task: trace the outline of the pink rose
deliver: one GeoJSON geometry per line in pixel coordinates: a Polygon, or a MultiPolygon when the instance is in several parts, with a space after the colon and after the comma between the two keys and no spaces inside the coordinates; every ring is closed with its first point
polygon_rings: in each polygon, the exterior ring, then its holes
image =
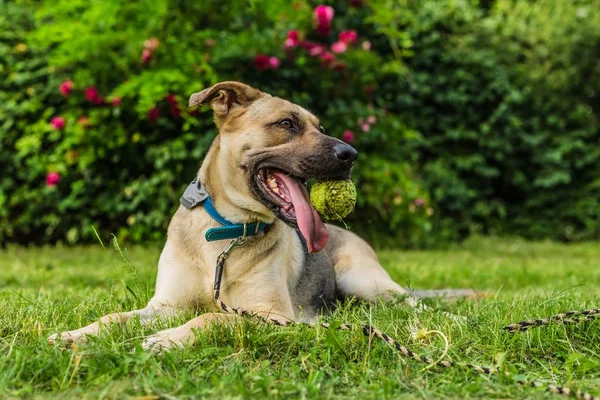
{"type": "Polygon", "coordinates": [[[147,119],[151,122],[156,122],[160,116],[160,112],[157,106],[154,107],[148,111],[147,115],[147,119]]]}
{"type": "Polygon", "coordinates": [[[318,45],[309,49],[308,51],[311,56],[318,56],[322,54],[325,50],[323,46],[318,45]]]}
{"type": "Polygon", "coordinates": [[[350,45],[354,44],[357,40],[358,39],[358,35],[356,31],[352,30],[347,30],[342,32],[341,32],[339,36],[339,41],[343,42],[349,45],[350,45]]]}
{"type": "Polygon", "coordinates": [[[59,173],[55,172],[51,172],[47,174],[46,179],[46,186],[48,187],[52,187],[56,186],[61,179],[61,177],[59,173]]]}
{"type": "Polygon", "coordinates": [[[292,31],[289,31],[286,39],[284,43],[284,48],[288,50],[298,45],[299,43],[299,35],[298,31],[294,30],[290,30],[292,31]]]}
{"type": "Polygon", "coordinates": [[[169,92],[165,98],[165,99],[170,105],[176,104],[176,99],[174,94],[170,93],[169,92]]]}
{"type": "Polygon", "coordinates": [[[117,107],[119,106],[121,102],[121,98],[117,96],[118,97],[115,97],[112,101],[113,106],[117,107]]]}
{"type": "Polygon", "coordinates": [[[331,45],[331,50],[335,53],[342,53],[346,51],[347,49],[347,44],[341,41],[339,41],[331,45]]]}
{"type": "Polygon", "coordinates": [[[55,117],[51,119],[50,123],[53,127],[56,130],[60,130],[64,128],[65,124],[65,119],[62,117],[55,117]]]}
{"type": "Polygon", "coordinates": [[[370,124],[368,123],[364,123],[360,125],[361,130],[364,132],[368,132],[370,129],[370,124]]]}
{"type": "Polygon", "coordinates": [[[330,6],[320,5],[315,8],[314,13],[314,20],[317,32],[321,35],[325,36],[329,34],[330,30],[330,25],[335,13],[334,9],[330,6]]]}
{"type": "Polygon", "coordinates": [[[376,117],[373,115],[372,115],[367,118],[367,123],[371,124],[375,124],[377,121],[376,117]]]}
{"type": "Polygon", "coordinates": [[[335,61],[335,57],[332,53],[326,52],[320,55],[321,62],[323,66],[329,66],[335,61]]]}
{"type": "Polygon", "coordinates": [[[292,30],[288,32],[287,38],[293,40],[297,42],[299,39],[299,34],[297,30],[292,30]]]}
{"type": "Polygon", "coordinates": [[[152,54],[151,50],[147,49],[144,49],[141,57],[141,61],[144,63],[148,63],[150,62],[152,58],[152,54]]]}
{"type": "Polygon", "coordinates": [[[175,119],[179,119],[181,115],[180,109],[176,103],[175,103],[171,105],[170,110],[171,116],[175,119]]]}
{"type": "Polygon", "coordinates": [[[284,41],[284,47],[287,51],[288,50],[296,46],[297,44],[297,42],[289,38],[284,41]]]}
{"type": "Polygon", "coordinates": [[[166,102],[170,104],[170,112],[172,117],[176,119],[180,118],[181,114],[175,95],[171,93],[169,93],[165,98],[166,102]]]}
{"type": "Polygon", "coordinates": [[[420,207],[425,205],[425,200],[422,198],[416,198],[413,203],[414,203],[415,206],[420,207]]]}
{"type": "Polygon", "coordinates": [[[270,57],[264,54],[260,54],[255,56],[254,60],[254,64],[257,69],[261,70],[265,70],[269,67],[270,57]]]}
{"type": "Polygon", "coordinates": [[[342,140],[348,143],[352,143],[353,142],[355,137],[353,132],[349,130],[346,130],[342,135],[342,140]]]}
{"type": "Polygon", "coordinates": [[[366,51],[370,51],[371,47],[371,42],[369,41],[364,41],[362,44],[362,49],[366,51]]]}
{"type": "Polygon", "coordinates": [[[160,45],[160,41],[157,38],[153,37],[145,41],[144,44],[145,49],[152,51],[156,50],[159,46],[160,45]]]}
{"type": "Polygon", "coordinates": [[[98,105],[103,103],[104,99],[102,98],[97,90],[94,86],[89,86],[85,91],[85,95],[86,99],[94,104],[98,105]]]}
{"type": "Polygon", "coordinates": [[[278,58],[273,56],[271,57],[269,57],[268,64],[269,68],[273,69],[277,69],[280,65],[280,62],[278,58]]]}
{"type": "Polygon", "coordinates": [[[67,96],[69,95],[73,88],[73,82],[69,79],[60,84],[59,86],[59,90],[62,95],[66,97],[67,96]]]}

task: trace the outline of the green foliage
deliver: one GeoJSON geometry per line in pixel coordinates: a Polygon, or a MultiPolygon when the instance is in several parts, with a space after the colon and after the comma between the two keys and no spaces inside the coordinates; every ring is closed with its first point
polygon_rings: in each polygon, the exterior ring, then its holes
{"type": "Polygon", "coordinates": [[[173,2],[166,0],[106,1],[58,0],[27,7],[19,4],[0,5],[0,153],[0,241],[41,242],[95,240],[94,226],[104,238],[112,232],[121,238],[136,241],[161,238],[183,188],[194,175],[216,132],[207,109],[197,115],[186,108],[188,95],[218,81],[237,79],[300,104],[320,115],[329,134],[340,137],[350,129],[360,155],[353,175],[358,187],[358,209],[345,220],[349,227],[385,245],[425,246],[464,236],[475,230],[564,239],[583,239],[600,237],[600,157],[597,92],[600,87],[600,69],[596,61],[600,45],[600,12],[592,0],[535,2],[500,0],[479,3],[465,0],[372,0],[353,7],[346,1],[330,2],[335,11],[328,37],[316,34],[312,14],[317,3],[302,1],[173,2]],[[324,45],[327,52],[343,30],[356,30],[360,38],[329,65],[300,45],[286,51],[283,44],[290,30],[298,30],[302,40],[324,45]],[[259,53],[279,58],[278,68],[260,70],[253,62],[259,53]],[[74,87],[67,97],[60,94],[59,85],[70,78],[74,87]],[[48,186],[43,184],[49,173],[59,173],[61,182],[48,186]],[[64,117],[64,127],[56,130],[50,122],[55,117],[64,117]],[[97,89],[96,102],[88,100],[90,87],[97,89]]]}

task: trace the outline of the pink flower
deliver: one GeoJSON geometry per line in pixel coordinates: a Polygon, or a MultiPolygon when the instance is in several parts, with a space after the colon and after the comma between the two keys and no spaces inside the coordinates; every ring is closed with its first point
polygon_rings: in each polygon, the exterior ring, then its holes
{"type": "Polygon", "coordinates": [[[308,51],[311,56],[318,56],[322,54],[325,50],[323,46],[317,45],[315,46],[310,48],[308,51]]]}
{"type": "Polygon", "coordinates": [[[73,88],[73,82],[69,79],[60,84],[59,86],[59,90],[62,95],[66,97],[67,96],[69,95],[73,88]]]}
{"type": "Polygon", "coordinates": [[[299,34],[297,30],[292,30],[288,32],[287,39],[290,39],[295,41],[298,42],[299,38],[299,34]]]}
{"type": "Polygon", "coordinates": [[[320,5],[315,8],[314,13],[314,20],[317,32],[321,35],[325,36],[329,34],[330,30],[330,25],[335,13],[334,9],[330,6],[320,5]]]}
{"type": "Polygon", "coordinates": [[[348,143],[352,143],[353,142],[355,137],[353,132],[349,130],[346,130],[342,135],[342,140],[343,140],[348,143]]]}
{"type": "Polygon", "coordinates": [[[53,127],[56,130],[60,130],[64,128],[65,124],[65,119],[62,117],[55,117],[51,119],[50,123],[53,127]]]}
{"type": "Polygon", "coordinates": [[[255,56],[254,60],[254,64],[257,69],[261,70],[265,70],[269,67],[270,57],[264,54],[260,54],[255,56]]]}
{"type": "Polygon", "coordinates": [[[368,132],[370,129],[370,124],[368,123],[364,123],[360,125],[361,130],[364,132],[368,132]]]}
{"type": "Polygon", "coordinates": [[[366,51],[370,51],[371,47],[371,42],[369,41],[364,41],[362,44],[362,49],[366,51]]]}
{"type": "Polygon", "coordinates": [[[117,107],[119,106],[121,102],[121,98],[117,96],[118,97],[115,97],[112,101],[113,106],[117,107]]]}
{"type": "Polygon", "coordinates": [[[170,105],[170,112],[173,118],[177,119],[180,118],[181,114],[175,95],[171,93],[169,93],[165,98],[165,99],[170,105]]]}
{"type": "Polygon", "coordinates": [[[147,116],[148,120],[151,122],[156,122],[160,116],[160,112],[157,106],[154,107],[148,111],[147,116]]]}
{"type": "Polygon", "coordinates": [[[425,205],[425,201],[424,199],[419,197],[420,198],[416,198],[413,203],[414,203],[415,206],[420,207],[425,205]]]}
{"type": "Polygon", "coordinates": [[[103,103],[104,99],[102,98],[97,90],[94,86],[89,86],[85,91],[85,95],[86,99],[94,104],[98,105],[103,103]]]}
{"type": "Polygon", "coordinates": [[[335,53],[342,53],[346,51],[347,49],[347,44],[341,41],[339,41],[331,45],[331,50],[335,53]]]}
{"type": "Polygon", "coordinates": [[[284,47],[287,51],[288,50],[296,46],[297,44],[297,42],[289,38],[284,41],[284,47]]]}
{"type": "Polygon", "coordinates": [[[299,43],[299,36],[298,31],[294,30],[290,30],[292,31],[289,31],[286,39],[284,43],[284,48],[286,49],[290,49],[298,45],[299,43]]]}
{"type": "Polygon", "coordinates": [[[47,174],[46,179],[46,186],[48,187],[52,187],[56,186],[61,179],[61,177],[59,173],[55,172],[51,172],[47,174]]]}
{"type": "Polygon", "coordinates": [[[168,103],[172,105],[176,104],[176,99],[174,94],[170,93],[169,92],[165,98],[165,99],[168,103]]]}
{"type": "Polygon", "coordinates": [[[335,57],[332,53],[326,52],[320,55],[321,62],[323,66],[329,66],[335,61],[335,57]]]}
{"type": "Polygon", "coordinates": [[[356,31],[352,30],[345,30],[347,31],[342,31],[339,36],[339,41],[346,43],[346,44],[350,45],[354,44],[357,40],[358,39],[358,35],[356,31]]]}
{"type": "Polygon", "coordinates": [[[144,49],[141,57],[141,61],[144,63],[148,63],[150,62],[152,58],[152,54],[151,50],[147,49],[144,49]]]}
{"type": "Polygon", "coordinates": [[[377,121],[376,117],[373,115],[372,115],[367,118],[367,123],[371,124],[375,124],[377,121]]]}
{"type": "Polygon", "coordinates": [[[171,105],[170,110],[171,116],[175,119],[176,119],[180,118],[181,114],[180,110],[177,104],[176,103],[171,105]]]}
{"type": "Polygon", "coordinates": [[[280,62],[278,58],[273,56],[268,58],[268,64],[269,68],[273,69],[277,69],[280,65],[280,62]]]}
{"type": "Polygon", "coordinates": [[[144,44],[145,49],[152,51],[156,50],[159,46],[160,45],[160,41],[157,38],[153,37],[145,41],[144,44]]]}

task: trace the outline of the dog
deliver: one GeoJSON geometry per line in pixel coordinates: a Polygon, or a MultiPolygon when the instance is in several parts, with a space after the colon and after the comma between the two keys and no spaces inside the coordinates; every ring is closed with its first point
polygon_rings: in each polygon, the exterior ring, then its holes
{"type": "MultiPolygon", "coordinates": [[[[193,344],[195,330],[203,330],[216,323],[234,323],[239,315],[222,313],[212,297],[216,260],[229,243],[226,239],[244,235],[245,245],[232,250],[224,268],[221,298],[229,306],[242,308],[279,321],[313,321],[341,298],[352,297],[368,301],[390,301],[397,295],[405,295],[411,306],[416,304],[415,298],[393,280],[380,264],[374,250],[354,233],[325,223],[311,205],[305,184],[310,179],[349,179],[358,153],[351,145],[326,134],[318,118],[302,107],[239,82],[220,82],[191,96],[190,107],[210,105],[219,132],[200,167],[197,178],[182,197],[182,203],[169,224],[166,243],[159,258],[155,294],[144,309],[106,315],[96,322],[82,328],[49,336],[49,343],[82,341],[89,336],[98,334],[103,326],[110,323],[123,323],[136,316],[144,325],[160,317],[175,315],[183,309],[200,309],[206,312],[181,326],[157,332],[143,341],[145,349],[166,349],[193,344]]],[[[458,295],[471,295],[467,289],[458,295]]]]}

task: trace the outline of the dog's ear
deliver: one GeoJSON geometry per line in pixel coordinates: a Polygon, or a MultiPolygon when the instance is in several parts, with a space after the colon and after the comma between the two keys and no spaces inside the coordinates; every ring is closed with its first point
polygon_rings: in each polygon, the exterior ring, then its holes
{"type": "Polygon", "coordinates": [[[226,117],[230,110],[237,105],[246,106],[262,95],[260,91],[240,82],[232,81],[217,83],[217,84],[200,92],[192,94],[189,101],[189,106],[192,107],[199,105],[205,105],[210,104],[214,112],[215,116],[219,119],[226,117]]]}

